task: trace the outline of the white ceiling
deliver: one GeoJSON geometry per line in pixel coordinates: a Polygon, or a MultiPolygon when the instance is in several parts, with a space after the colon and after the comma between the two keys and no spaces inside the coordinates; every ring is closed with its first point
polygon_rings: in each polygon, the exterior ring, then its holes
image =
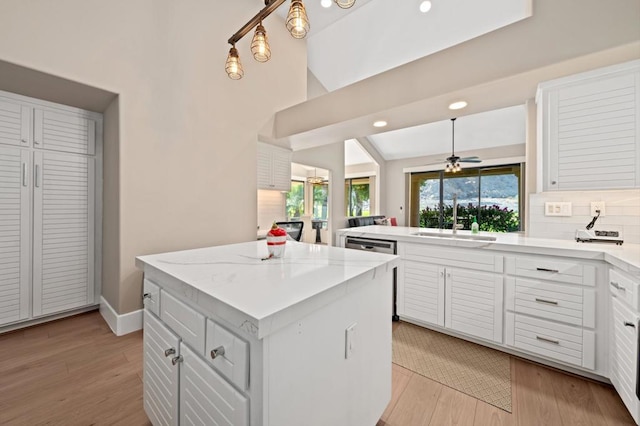
{"type": "MultiPolygon", "coordinates": [[[[308,67],[329,92],[471,39],[530,16],[530,0],[432,0],[432,9],[427,13],[420,13],[419,8],[421,0],[392,1],[388,0],[357,0],[353,8],[344,10],[334,5],[326,9],[320,5],[320,0],[307,0],[305,4],[311,27],[307,42],[308,52],[308,67]]],[[[286,13],[284,6],[282,12],[286,13]]]]}
{"type": "MultiPolygon", "coordinates": [[[[333,4],[328,8],[321,7],[320,0],[306,0],[305,4],[311,27],[307,42],[308,67],[326,89],[332,91],[366,78],[465,41],[527,17],[531,0],[433,0],[431,10],[425,15],[419,11],[420,0],[389,1],[385,0],[357,0],[352,8],[344,10],[333,4]]],[[[521,106],[468,117],[458,120],[460,151],[520,143],[524,143],[524,111],[521,106]]],[[[450,120],[394,131],[368,137],[386,160],[447,153],[450,149],[451,137],[450,120]]],[[[345,142],[345,164],[350,165],[372,162],[371,158],[355,139],[345,142]]],[[[280,7],[277,13],[284,18],[289,7],[280,7]]]]}
{"type": "MultiPolygon", "coordinates": [[[[525,143],[525,107],[521,105],[465,116],[457,119],[455,123],[455,150],[458,152],[525,143]]],[[[447,120],[373,135],[367,137],[386,160],[391,160],[440,154],[445,158],[451,153],[452,127],[450,120],[447,120]]]]}

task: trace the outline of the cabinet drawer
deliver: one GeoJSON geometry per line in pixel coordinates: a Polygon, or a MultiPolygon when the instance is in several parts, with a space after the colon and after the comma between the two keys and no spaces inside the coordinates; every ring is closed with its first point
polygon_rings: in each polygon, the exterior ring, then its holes
{"type": "Polygon", "coordinates": [[[160,316],[160,288],[155,284],[148,279],[144,279],[143,284],[143,301],[144,307],[155,314],[155,315],[160,316]]]}
{"type": "Polygon", "coordinates": [[[205,357],[220,373],[239,387],[244,390],[248,389],[249,381],[249,344],[225,328],[207,318],[206,347],[205,357]]]}
{"type": "Polygon", "coordinates": [[[544,256],[536,257],[526,257],[507,258],[506,272],[511,275],[540,279],[559,282],[582,285],[595,286],[595,267],[591,265],[586,265],[577,260],[569,259],[555,260],[557,259],[544,256]]]}
{"type": "Polygon", "coordinates": [[[623,301],[636,311],[640,310],[640,282],[635,281],[613,269],[609,269],[609,286],[611,293],[623,301]]]}
{"type": "Polygon", "coordinates": [[[162,302],[160,307],[161,319],[188,344],[196,351],[200,354],[204,354],[205,338],[205,317],[170,294],[163,290],[161,294],[162,302]]]}
{"type": "Polygon", "coordinates": [[[590,369],[595,369],[595,332],[584,329],[541,319],[533,318],[515,313],[507,312],[507,321],[506,344],[548,358],[590,369]]]}
{"type": "Polygon", "coordinates": [[[595,328],[595,293],[594,289],[550,283],[536,280],[508,277],[507,282],[507,309],[512,311],[579,326],[595,328]]]}
{"type": "Polygon", "coordinates": [[[426,244],[403,244],[399,246],[399,254],[404,259],[424,263],[436,264],[444,266],[451,266],[488,272],[503,272],[504,257],[472,250],[443,248],[442,246],[434,246],[426,244]]]}

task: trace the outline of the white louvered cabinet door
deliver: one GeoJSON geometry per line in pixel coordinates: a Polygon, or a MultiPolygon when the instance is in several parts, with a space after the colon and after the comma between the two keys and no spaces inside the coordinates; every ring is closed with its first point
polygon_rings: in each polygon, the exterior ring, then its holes
{"type": "Polygon", "coordinates": [[[29,141],[30,107],[4,100],[0,100],[0,143],[19,146],[29,146],[29,141]]]}
{"type": "Polygon", "coordinates": [[[30,181],[29,176],[30,164],[28,151],[17,148],[0,146],[0,325],[28,318],[29,314],[30,231],[30,181]]]}
{"type": "Polygon", "coordinates": [[[95,145],[96,123],[94,120],[78,115],[70,113],[56,112],[47,110],[35,109],[34,114],[34,131],[33,146],[36,148],[66,152],[91,155],[95,155],[95,145]]]}
{"type": "Polygon", "coordinates": [[[39,316],[94,304],[94,159],[80,155],[38,151],[34,155],[34,190],[33,307],[33,316],[39,316]]]}

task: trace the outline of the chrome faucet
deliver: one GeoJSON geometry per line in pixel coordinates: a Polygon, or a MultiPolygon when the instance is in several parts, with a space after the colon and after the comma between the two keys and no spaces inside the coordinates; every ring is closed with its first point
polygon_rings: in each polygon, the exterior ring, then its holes
{"type": "Polygon", "coordinates": [[[453,234],[457,234],[457,206],[458,208],[457,201],[457,195],[455,192],[453,195],[453,221],[452,232],[453,234]]]}

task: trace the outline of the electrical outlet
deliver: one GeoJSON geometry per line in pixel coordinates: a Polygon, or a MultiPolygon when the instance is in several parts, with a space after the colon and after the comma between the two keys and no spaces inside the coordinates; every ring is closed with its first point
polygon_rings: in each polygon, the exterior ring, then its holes
{"type": "Polygon", "coordinates": [[[568,216],[572,216],[572,206],[571,202],[545,202],[545,216],[562,216],[566,217],[568,216]]]}
{"type": "Polygon", "coordinates": [[[352,355],[352,354],[355,349],[355,334],[357,323],[354,323],[345,329],[345,359],[349,359],[352,355]]]}
{"type": "Polygon", "coordinates": [[[591,205],[591,216],[596,216],[597,214],[597,210],[600,210],[600,216],[602,217],[606,215],[605,208],[605,202],[603,201],[599,201],[593,202],[592,200],[591,205]]]}

